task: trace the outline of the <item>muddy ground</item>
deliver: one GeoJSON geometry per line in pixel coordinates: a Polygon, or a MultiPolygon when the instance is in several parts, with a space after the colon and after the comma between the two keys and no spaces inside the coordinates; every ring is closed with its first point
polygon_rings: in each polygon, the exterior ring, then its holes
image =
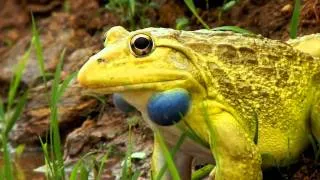
{"type": "MultiPolygon", "coordinates": [[[[71,0],[67,1],[59,0],[1,0],[0,6],[0,94],[4,99],[13,73],[13,68],[30,44],[31,38],[31,22],[30,13],[32,12],[38,24],[44,52],[46,72],[54,73],[61,51],[66,48],[65,62],[63,68],[63,77],[79,69],[89,57],[103,47],[104,33],[112,26],[121,25],[129,29],[140,28],[151,26],[176,28],[176,18],[187,17],[190,23],[185,28],[191,30],[203,28],[182,1],[160,0],[153,0],[151,4],[144,1],[140,1],[133,24],[126,19],[128,15],[126,8],[106,8],[107,0],[71,0]]],[[[60,106],[60,128],[64,142],[64,157],[68,163],[89,152],[101,153],[108,149],[112,149],[112,155],[107,162],[106,179],[112,179],[120,172],[120,161],[127,149],[128,131],[128,119],[139,118],[139,113],[125,114],[115,109],[109,96],[97,98],[79,88],[75,80],[62,99],[60,106]]],[[[219,16],[220,12],[221,1],[212,1],[207,8],[204,0],[199,0],[195,3],[199,9],[200,16],[212,27],[227,25],[234,25],[242,27],[258,34],[274,39],[287,40],[289,36],[289,24],[293,9],[293,1],[287,0],[242,0],[231,9],[219,16]]],[[[12,145],[25,144],[32,150],[39,148],[39,137],[45,138],[48,133],[49,121],[48,117],[50,113],[46,99],[46,89],[41,79],[35,54],[33,51],[21,83],[21,91],[30,90],[27,104],[22,117],[17,123],[10,137],[12,145]]],[[[320,179],[320,164],[314,161],[313,153],[310,149],[302,155],[298,162],[290,167],[280,169],[276,168],[265,173],[265,179],[320,179]]],[[[135,168],[143,171],[142,177],[148,178],[149,161],[152,150],[152,133],[141,120],[132,127],[135,141],[134,151],[139,152],[144,151],[148,157],[142,160],[135,161],[135,168]]],[[[302,5],[299,29],[298,34],[302,35],[320,32],[320,0],[304,0],[302,5]]],[[[48,78],[52,77],[49,73],[48,78]]]]}

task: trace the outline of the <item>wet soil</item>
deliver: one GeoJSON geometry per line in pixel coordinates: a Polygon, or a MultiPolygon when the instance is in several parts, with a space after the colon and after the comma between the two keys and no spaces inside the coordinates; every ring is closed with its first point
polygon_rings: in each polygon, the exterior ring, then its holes
{"type": "MultiPolygon", "coordinates": [[[[39,29],[45,60],[45,66],[49,81],[48,85],[50,89],[52,76],[59,59],[62,50],[66,49],[65,60],[63,68],[63,78],[80,68],[89,57],[103,47],[104,33],[112,26],[121,25],[129,29],[151,26],[175,28],[177,18],[187,17],[190,21],[186,29],[191,30],[203,28],[182,1],[158,0],[153,0],[153,5],[140,0],[138,11],[134,19],[135,25],[129,24],[127,10],[122,8],[106,8],[107,0],[94,0],[90,1],[82,0],[1,0],[0,5],[0,96],[6,100],[8,87],[13,74],[14,67],[28,47],[31,40],[31,24],[30,11],[34,15],[39,29]]],[[[106,179],[113,179],[120,171],[120,160],[124,157],[128,143],[128,128],[127,119],[133,117],[139,117],[138,113],[126,114],[116,110],[109,96],[96,97],[86,92],[78,86],[77,82],[73,81],[60,103],[60,129],[64,142],[64,155],[66,162],[71,162],[89,152],[103,153],[108,149],[113,149],[113,155],[107,160],[106,179]]],[[[258,34],[274,39],[287,40],[289,36],[289,28],[290,20],[293,10],[293,0],[244,0],[239,2],[230,10],[221,14],[220,7],[222,1],[216,1],[207,7],[204,0],[197,0],[196,4],[200,15],[210,27],[214,27],[226,25],[234,25],[242,27],[258,34]]],[[[22,117],[17,123],[10,137],[12,145],[25,144],[29,147],[39,147],[39,137],[46,139],[49,129],[49,109],[47,99],[47,89],[41,79],[35,54],[33,50],[20,86],[21,93],[27,89],[30,91],[27,104],[22,117]]],[[[320,179],[320,164],[314,161],[314,154],[311,149],[303,154],[297,163],[287,168],[269,170],[265,175],[265,179],[320,179]]],[[[146,159],[135,161],[135,167],[143,171],[142,177],[149,178],[148,171],[150,167],[149,162],[152,150],[152,134],[142,121],[133,127],[134,147],[134,152],[146,152],[146,159]]],[[[316,0],[303,0],[298,34],[302,35],[320,32],[320,2],[316,0]]],[[[34,175],[29,172],[29,177],[34,175]]]]}

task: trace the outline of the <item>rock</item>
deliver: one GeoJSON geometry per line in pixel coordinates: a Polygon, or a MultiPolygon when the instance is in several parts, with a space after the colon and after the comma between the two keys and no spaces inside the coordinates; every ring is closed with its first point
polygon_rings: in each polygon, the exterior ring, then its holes
{"type": "MultiPolygon", "coordinates": [[[[45,92],[45,88],[43,85],[32,89],[29,95],[30,99],[28,99],[25,109],[21,118],[16,124],[10,136],[10,139],[15,145],[20,144],[34,145],[39,144],[39,138],[40,136],[43,140],[49,132],[50,116],[50,110],[48,106],[47,99],[47,95],[45,92]]],[[[59,108],[59,124],[60,132],[64,135],[81,125],[82,123],[89,114],[95,112],[99,102],[95,99],[82,98],[81,95],[82,90],[73,83],[67,90],[60,103],[59,108]]]]}

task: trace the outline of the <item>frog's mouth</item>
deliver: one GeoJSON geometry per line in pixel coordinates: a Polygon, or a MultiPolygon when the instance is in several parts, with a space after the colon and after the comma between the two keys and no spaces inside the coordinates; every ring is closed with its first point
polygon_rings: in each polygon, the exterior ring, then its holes
{"type": "MultiPolygon", "coordinates": [[[[129,70],[122,68],[117,68],[113,70],[96,69],[88,68],[84,67],[80,71],[78,77],[78,81],[80,85],[92,91],[97,93],[108,94],[116,92],[121,92],[143,90],[150,90],[161,91],[174,88],[183,88],[188,89],[192,88],[193,90],[198,89],[200,85],[197,86],[198,82],[188,73],[180,71],[173,70],[159,69],[148,69],[144,70],[138,69],[133,69],[129,70]]],[[[202,89],[202,87],[199,88],[202,89]]]]}
{"type": "Polygon", "coordinates": [[[180,79],[182,80],[171,80],[167,81],[151,82],[135,84],[125,84],[117,86],[103,87],[94,87],[96,88],[89,87],[89,89],[98,93],[109,94],[109,93],[120,92],[132,91],[141,90],[164,90],[176,87],[183,87],[184,83],[185,84],[186,80],[180,79]]]}

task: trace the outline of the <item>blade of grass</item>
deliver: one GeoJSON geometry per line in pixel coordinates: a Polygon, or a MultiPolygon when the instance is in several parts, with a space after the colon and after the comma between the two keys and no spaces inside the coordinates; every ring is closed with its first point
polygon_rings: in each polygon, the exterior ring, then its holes
{"type": "Polygon", "coordinates": [[[132,150],[131,131],[131,125],[129,124],[128,141],[128,146],[127,151],[125,157],[125,158],[122,169],[121,178],[123,180],[124,180],[128,179],[130,167],[132,150]]]}
{"type": "Polygon", "coordinates": [[[8,145],[7,137],[3,135],[2,138],[3,146],[3,150],[4,166],[4,177],[6,177],[6,180],[14,180],[13,170],[12,168],[12,164],[11,160],[10,153],[8,145]]]}
{"type": "Polygon", "coordinates": [[[0,99],[0,123],[3,123],[1,122],[5,123],[2,121],[4,121],[5,115],[4,110],[4,106],[1,96],[0,99]]]}
{"type": "Polygon", "coordinates": [[[9,112],[13,104],[14,99],[16,96],[17,90],[19,86],[22,76],[23,73],[26,65],[29,59],[30,54],[31,50],[31,46],[29,46],[29,47],[25,53],[24,53],[22,57],[19,61],[19,62],[15,68],[14,72],[14,76],[10,84],[9,89],[8,96],[8,100],[7,111],[5,112],[9,112]]]}
{"type": "Polygon", "coordinates": [[[64,57],[65,53],[65,49],[64,49],[61,54],[54,76],[54,78],[53,83],[51,91],[50,108],[51,112],[50,117],[50,136],[52,153],[54,158],[53,163],[53,167],[55,174],[56,178],[61,179],[65,177],[65,174],[63,160],[61,149],[61,144],[59,128],[58,116],[58,112],[59,92],[59,85],[64,57]]]}
{"type": "MultiPolygon", "coordinates": [[[[174,157],[176,153],[177,153],[184,141],[187,136],[187,133],[185,132],[183,132],[182,135],[181,135],[173,149],[171,151],[171,153],[170,151],[172,157],[174,157]]],[[[161,180],[163,176],[164,175],[166,170],[168,166],[166,162],[165,164],[160,170],[157,176],[156,180],[161,180]]]]}
{"type": "Polygon", "coordinates": [[[246,34],[255,34],[250,31],[236,26],[220,26],[222,27],[218,27],[211,29],[214,31],[232,31],[237,33],[246,34]]]}
{"type": "Polygon", "coordinates": [[[100,180],[101,178],[101,177],[105,163],[108,157],[109,153],[108,151],[103,157],[101,160],[100,166],[99,167],[98,174],[96,178],[96,180],[100,180]]]}
{"type": "Polygon", "coordinates": [[[290,23],[290,37],[291,39],[295,39],[297,36],[298,28],[299,24],[299,20],[301,8],[301,0],[297,0],[293,1],[295,2],[294,8],[292,16],[290,23]]]}
{"type": "Polygon", "coordinates": [[[139,177],[141,173],[141,171],[136,171],[133,175],[131,179],[132,180],[138,180],[139,177]]]}
{"type": "Polygon", "coordinates": [[[39,138],[43,152],[44,153],[45,161],[46,168],[47,170],[45,174],[46,174],[47,179],[51,179],[50,177],[52,176],[54,172],[53,167],[52,165],[54,164],[50,163],[50,156],[49,156],[47,143],[44,143],[40,137],[39,138]]]}
{"type": "Polygon", "coordinates": [[[188,137],[189,138],[195,142],[205,147],[209,148],[209,144],[207,143],[198,136],[187,123],[182,123],[184,124],[180,123],[182,124],[177,124],[176,127],[182,132],[186,133],[186,134],[188,137]]]}
{"type": "MultiPolygon", "coordinates": [[[[210,148],[212,147],[216,147],[216,140],[215,138],[217,133],[216,132],[214,128],[210,123],[210,118],[207,110],[207,106],[203,101],[202,106],[202,111],[204,120],[207,126],[210,133],[209,134],[209,141],[210,149],[212,149],[213,151],[213,154],[217,154],[216,150],[215,152],[214,150],[215,148],[210,148]]],[[[215,161],[216,159],[216,164],[218,164],[219,159],[216,158],[215,161]]]]}
{"type": "Polygon", "coordinates": [[[192,178],[190,179],[195,180],[200,180],[209,175],[212,170],[215,166],[211,164],[209,164],[205,166],[198,170],[196,170],[196,171],[192,173],[192,178]]]}
{"type": "Polygon", "coordinates": [[[73,168],[69,178],[69,180],[77,180],[78,172],[78,171],[82,164],[82,160],[79,160],[75,165],[73,168]]]}
{"type": "Polygon", "coordinates": [[[21,114],[23,110],[24,106],[26,103],[27,99],[28,91],[26,91],[23,96],[22,96],[18,102],[18,103],[13,114],[6,123],[5,132],[4,136],[8,137],[8,135],[15,123],[17,121],[21,114]]]}
{"type": "Polygon", "coordinates": [[[233,1],[226,2],[222,7],[222,11],[224,12],[228,11],[234,7],[236,5],[237,1],[235,0],[231,0],[233,1]]]}
{"type": "Polygon", "coordinates": [[[55,71],[53,83],[51,91],[51,98],[50,103],[54,103],[50,105],[52,106],[56,105],[56,104],[59,100],[59,84],[61,75],[62,67],[64,59],[65,53],[66,50],[64,49],[61,54],[60,57],[59,62],[56,68],[56,71],[55,71]]]}
{"type": "Polygon", "coordinates": [[[135,4],[136,6],[135,0],[129,0],[129,5],[132,18],[135,14],[135,4]]]}
{"type": "Polygon", "coordinates": [[[166,160],[169,171],[173,180],[179,180],[181,179],[178,171],[176,167],[172,157],[165,143],[163,138],[158,129],[154,129],[155,135],[158,141],[163,154],[166,160]]]}
{"type": "Polygon", "coordinates": [[[57,97],[60,98],[61,98],[66,89],[70,83],[71,81],[72,80],[77,76],[78,72],[75,72],[73,73],[66,78],[62,83],[62,84],[59,88],[57,97]]]}
{"type": "Polygon", "coordinates": [[[80,180],[88,180],[89,174],[89,172],[83,164],[83,162],[80,167],[80,180]]]}
{"type": "Polygon", "coordinates": [[[196,8],[194,4],[193,0],[184,0],[185,3],[189,9],[198,20],[203,26],[204,27],[207,29],[211,29],[210,28],[203,20],[199,15],[196,10],[196,8]]]}
{"type": "Polygon", "coordinates": [[[38,32],[35,20],[33,14],[31,14],[32,22],[32,35],[33,37],[32,42],[35,48],[36,54],[37,59],[40,72],[42,76],[43,82],[45,83],[45,87],[47,90],[47,84],[45,68],[43,52],[43,49],[40,41],[39,32],[38,32]]]}

